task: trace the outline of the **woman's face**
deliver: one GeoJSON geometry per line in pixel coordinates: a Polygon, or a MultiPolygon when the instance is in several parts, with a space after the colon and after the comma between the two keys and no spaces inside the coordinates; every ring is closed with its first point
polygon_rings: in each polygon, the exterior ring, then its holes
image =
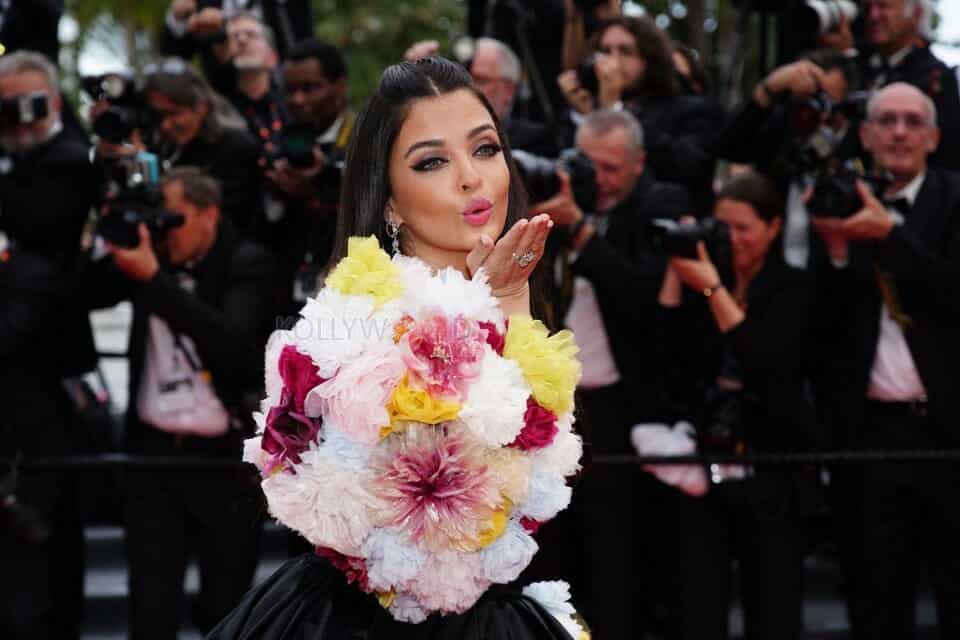
{"type": "Polygon", "coordinates": [[[598,44],[598,49],[602,54],[610,56],[616,59],[623,75],[625,87],[629,89],[637,89],[643,81],[647,66],[646,60],[640,53],[635,39],[632,33],[620,25],[611,25],[602,35],[598,44]]]}
{"type": "Polygon", "coordinates": [[[199,134],[209,110],[209,104],[203,102],[194,107],[177,104],[164,94],[155,91],[147,92],[147,99],[148,105],[156,120],[161,135],[167,140],[181,146],[188,144],[199,134]]]}
{"type": "Polygon", "coordinates": [[[391,150],[389,175],[392,192],[385,215],[386,219],[402,224],[400,240],[405,253],[419,257],[435,268],[450,266],[464,269],[466,254],[475,247],[481,233],[496,241],[503,230],[507,213],[510,175],[492,118],[478,98],[468,89],[461,89],[440,96],[417,99],[412,103],[391,150]]]}
{"type": "Polygon", "coordinates": [[[758,216],[753,206],[744,202],[730,199],[722,199],[715,204],[715,217],[728,224],[731,238],[734,270],[740,273],[755,273],[762,265],[770,246],[780,231],[781,219],[776,218],[769,222],[758,216]]]}

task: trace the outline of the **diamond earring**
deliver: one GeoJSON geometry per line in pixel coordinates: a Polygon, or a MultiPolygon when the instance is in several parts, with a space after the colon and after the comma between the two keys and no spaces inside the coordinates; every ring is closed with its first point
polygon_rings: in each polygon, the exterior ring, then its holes
{"type": "Polygon", "coordinates": [[[392,255],[396,256],[400,253],[399,236],[400,225],[392,221],[386,221],[386,235],[392,239],[392,255]]]}

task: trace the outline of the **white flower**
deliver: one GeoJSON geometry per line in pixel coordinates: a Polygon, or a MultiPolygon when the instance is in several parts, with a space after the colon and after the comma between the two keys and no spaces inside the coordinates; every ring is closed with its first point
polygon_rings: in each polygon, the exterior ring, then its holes
{"type": "Polygon", "coordinates": [[[387,591],[394,589],[399,592],[407,588],[408,583],[422,570],[427,558],[422,550],[387,529],[378,529],[367,539],[363,552],[366,562],[368,579],[372,588],[377,591],[387,591]]]}
{"type": "Polygon", "coordinates": [[[263,480],[262,486],[271,514],[285,525],[301,533],[312,545],[330,547],[345,555],[360,556],[363,544],[373,529],[371,514],[377,507],[377,500],[368,490],[370,479],[368,472],[358,472],[343,466],[331,455],[331,451],[312,445],[310,449],[301,454],[301,462],[290,472],[274,473],[263,480]]]}
{"type": "Polygon", "coordinates": [[[267,460],[267,454],[262,450],[261,443],[262,438],[258,435],[244,440],[242,459],[245,462],[253,464],[262,472],[266,466],[267,460]]]}
{"type": "Polygon", "coordinates": [[[446,613],[461,613],[471,607],[491,583],[483,579],[483,566],[479,554],[453,551],[446,551],[429,555],[423,569],[411,583],[411,591],[426,610],[446,613]]]}
{"type": "Polygon", "coordinates": [[[321,439],[318,449],[322,451],[331,459],[336,460],[345,468],[358,472],[364,470],[372,453],[371,449],[348,438],[333,425],[325,424],[320,433],[321,439]]]}
{"type": "Polygon", "coordinates": [[[578,640],[584,633],[584,629],[573,617],[577,612],[570,602],[569,584],[562,581],[545,581],[530,584],[522,589],[522,594],[536,601],[562,625],[567,632],[574,640],[578,640]]]}
{"type": "Polygon", "coordinates": [[[511,520],[502,535],[493,543],[480,552],[483,559],[485,576],[488,580],[498,583],[507,583],[516,579],[524,569],[528,566],[538,549],[538,545],[517,521],[511,520]]]}
{"type": "Polygon", "coordinates": [[[492,447],[502,446],[513,442],[524,426],[524,416],[531,391],[529,386],[524,380],[522,371],[516,361],[498,356],[489,346],[485,345],[480,374],[469,387],[469,395],[459,414],[459,419],[485,444],[492,447]]]}
{"type": "Polygon", "coordinates": [[[393,617],[399,621],[417,624],[426,620],[428,614],[413,595],[406,593],[399,593],[395,597],[389,608],[389,610],[393,617]]]}
{"type": "Polygon", "coordinates": [[[535,470],[561,477],[568,477],[580,470],[580,461],[582,454],[582,441],[579,435],[572,431],[572,425],[574,418],[572,413],[565,413],[557,418],[558,433],[551,444],[545,447],[531,451],[531,459],[535,470]]]}
{"type": "Polygon", "coordinates": [[[481,268],[469,281],[462,273],[449,266],[433,274],[428,266],[417,258],[394,258],[404,272],[405,290],[403,302],[404,309],[439,309],[445,315],[452,317],[460,315],[476,321],[487,321],[495,323],[502,331],[503,321],[503,314],[495,297],[492,296],[485,271],[481,268]]]}
{"type": "Polygon", "coordinates": [[[264,414],[273,406],[277,405],[281,396],[283,384],[279,369],[279,360],[284,348],[288,345],[296,344],[292,331],[282,330],[276,330],[269,337],[265,350],[265,389],[267,398],[271,401],[264,414]]]}
{"type": "Polygon", "coordinates": [[[560,511],[568,506],[573,491],[566,485],[563,477],[538,471],[534,471],[531,476],[526,500],[517,508],[516,513],[522,516],[526,516],[542,522],[552,519],[560,511]]]}
{"type": "Polygon", "coordinates": [[[400,316],[397,305],[385,305],[381,309],[374,311],[374,300],[366,296],[346,295],[332,289],[325,288],[320,291],[315,299],[309,299],[301,312],[302,317],[291,331],[299,350],[311,356],[322,378],[332,378],[341,365],[357,357],[370,342],[392,341],[394,325],[400,316]]]}

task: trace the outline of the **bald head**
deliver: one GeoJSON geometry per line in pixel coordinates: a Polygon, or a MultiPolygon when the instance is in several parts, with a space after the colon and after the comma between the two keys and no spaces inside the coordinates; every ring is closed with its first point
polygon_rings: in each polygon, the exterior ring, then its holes
{"type": "Polygon", "coordinates": [[[867,106],[867,118],[873,120],[878,111],[879,107],[890,101],[904,101],[911,102],[921,105],[926,115],[927,124],[935,127],[937,120],[937,114],[936,107],[931,98],[914,86],[903,82],[898,82],[891,84],[876,92],[870,99],[867,106]]]}
{"type": "Polygon", "coordinates": [[[927,157],[937,149],[941,135],[936,124],[936,109],[929,97],[913,86],[903,83],[894,83],[877,92],[868,103],[868,119],[861,125],[860,134],[864,148],[872,154],[876,166],[894,175],[894,192],[908,183],[926,169],[927,157]]]}

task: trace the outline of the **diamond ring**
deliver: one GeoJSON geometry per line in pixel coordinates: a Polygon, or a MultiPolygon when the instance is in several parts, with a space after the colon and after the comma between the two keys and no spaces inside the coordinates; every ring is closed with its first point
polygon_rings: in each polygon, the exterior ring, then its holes
{"type": "Polygon", "coordinates": [[[523,268],[527,267],[536,257],[536,253],[530,249],[522,252],[512,252],[512,258],[523,268]]]}

